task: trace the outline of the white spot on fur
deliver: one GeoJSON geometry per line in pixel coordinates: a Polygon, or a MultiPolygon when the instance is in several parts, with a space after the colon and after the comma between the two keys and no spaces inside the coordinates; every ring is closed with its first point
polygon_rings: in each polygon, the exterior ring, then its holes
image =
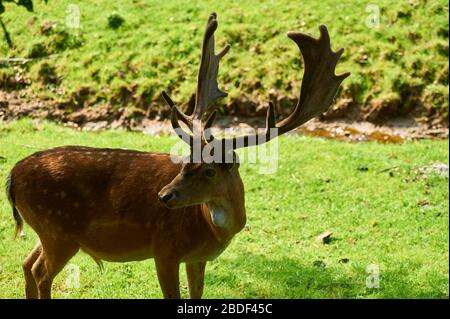
{"type": "Polygon", "coordinates": [[[213,224],[218,227],[225,227],[226,221],[226,214],[224,210],[222,208],[218,207],[212,207],[211,210],[211,215],[213,224]]]}

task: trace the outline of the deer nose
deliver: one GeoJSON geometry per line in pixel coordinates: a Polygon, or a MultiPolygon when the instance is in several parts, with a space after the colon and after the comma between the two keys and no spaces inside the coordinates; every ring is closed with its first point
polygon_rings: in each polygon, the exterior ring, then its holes
{"type": "Polygon", "coordinates": [[[173,194],[171,193],[167,193],[169,194],[162,194],[164,195],[158,194],[159,201],[163,203],[167,203],[169,200],[173,198],[173,194]]]}

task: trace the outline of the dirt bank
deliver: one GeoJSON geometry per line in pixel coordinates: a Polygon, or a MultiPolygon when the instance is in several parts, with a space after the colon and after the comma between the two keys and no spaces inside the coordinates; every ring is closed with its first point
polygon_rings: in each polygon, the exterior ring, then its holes
{"type": "MultiPolygon", "coordinates": [[[[29,99],[24,91],[0,91],[0,121],[8,121],[22,117],[51,120],[73,128],[87,130],[97,130],[122,128],[132,130],[141,131],[151,135],[171,134],[172,129],[166,113],[162,113],[151,116],[141,111],[122,107],[114,107],[106,105],[99,105],[76,110],[68,108],[66,104],[49,100],[29,99]]],[[[361,142],[373,140],[384,143],[400,143],[405,140],[412,139],[435,138],[448,138],[448,128],[440,124],[435,124],[424,121],[419,121],[411,115],[387,120],[380,124],[359,120],[352,115],[345,118],[325,115],[320,120],[311,120],[294,133],[357,142],[361,142]]],[[[237,115],[220,116],[216,121],[215,126],[216,130],[232,128],[233,133],[240,134],[252,129],[264,127],[264,111],[253,116],[237,115]]]]}

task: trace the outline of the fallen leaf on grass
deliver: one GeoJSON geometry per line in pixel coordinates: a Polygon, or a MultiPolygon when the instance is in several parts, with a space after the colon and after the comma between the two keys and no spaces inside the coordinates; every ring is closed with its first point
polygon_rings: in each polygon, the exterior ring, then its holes
{"type": "Polygon", "coordinates": [[[431,204],[430,203],[427,199],[421,199],[423,200],[420,200],[416,203],[420,206],[423,207],[427,207],[431,204]]]}
{"type": "Polygon", "coordinates": [[[331,235],[334,234],[330,231],[326,231],[316,237],[316,242],[323,244],[326,244],[330,242],[331,240],[331,235]]]}

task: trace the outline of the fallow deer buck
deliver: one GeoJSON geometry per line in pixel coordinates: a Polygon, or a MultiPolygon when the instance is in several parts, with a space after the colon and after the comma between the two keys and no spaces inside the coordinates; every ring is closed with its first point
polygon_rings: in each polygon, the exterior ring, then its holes
{"type": "Polygon", "coordinates": [[[244,227],[246,220],[243,184],[238,171],[239,164],[233,149],[267,142],[273,136],[268,134],[270,129],[278,129],[278,136],[294,129],[328,109],[341,83],[350,73],[335,76],[335,67],[343,49],[333,53],[330,47],[330,39],[325,25],[320,27],[320,39],[315,39],[299,32],[291,32],[287,34],[298,46],[304,58],[305,68],[299,101],[291,115],[275,124],[274,106],[270,104],[267,111],[266,130],[262,137],[258,135],[219,139],[212,137],[206,138],[205,132],[211,127],[216,113],[216,100],[227,95],[218,89],[217,79],[219,60],[228,52],[228,45],[217,56],[214,51],[214,33],[217,28],[216,13],[209,16],[204,37],[195,106],[191,116],[179,111],[167,94],[162,94],[172,110],[171,123],[178,135],[191,146],[191,156],[183,162],[174,163],[169,154],[141,152],[132,150],[91,148],[78,146],[59,147],[35,153],[17,163],[12,170],[7,182],[7,194],[12,205],[16,226],[16,235],[22,231],[24,219],[38,235],[39,241],[23,262],[26,298],[50,298],[52,281],[65,265],[80,249],[90,255],[99,265],[103,261],[120,262],[135,261],[154,258],[159,282],[165,298],[179,298],[179,264],[185,262],[186,266],[190,298],[201,298],[203,291],[206,261],[216,258],[229,244],[234,235],[244,227]],[[218,151],[231,156],[231,161],[211,160],[192,161],[196,140],[201,149],[212,156],[218,151]],[[194,120],[203,121],[204,125],[200,133],[192,131],[194,120]],[[181,129],[179,120],[185,123],[192,132],[181,129]]]}

